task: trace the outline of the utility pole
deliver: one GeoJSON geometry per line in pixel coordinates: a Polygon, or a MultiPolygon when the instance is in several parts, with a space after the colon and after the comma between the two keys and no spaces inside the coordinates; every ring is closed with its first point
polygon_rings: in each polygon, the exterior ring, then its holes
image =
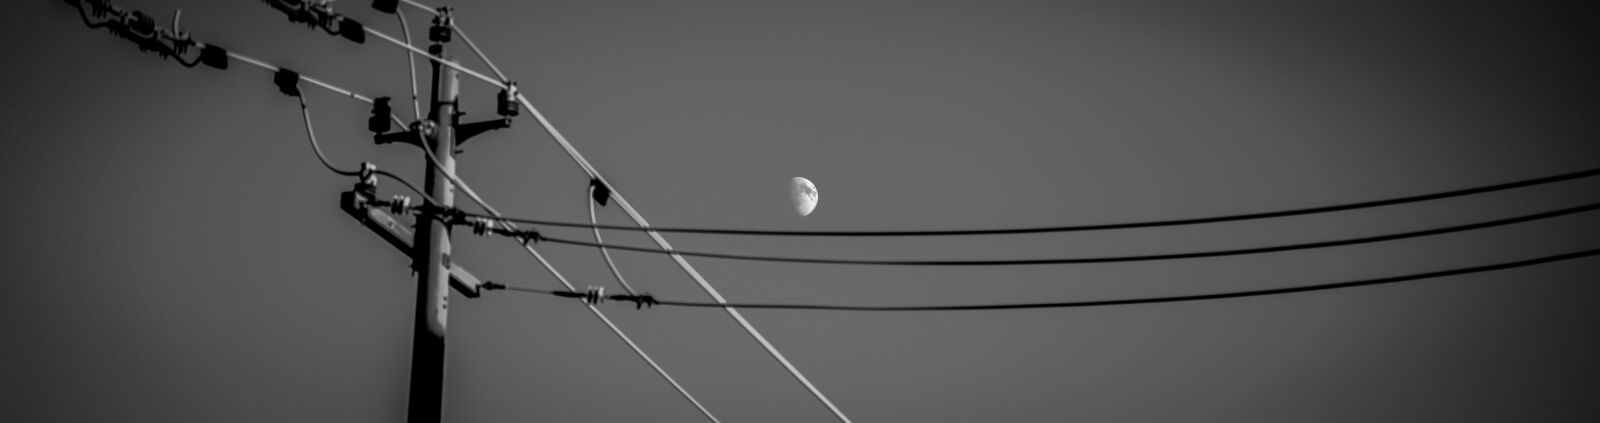
{"type": "MultiPolygon", "coordinates": [[[[408,414],[408,423],[438,423],[442,419],[448,296],[447,286],[451,264],[450,226],[436,218],[418,217],[413,262],[422,266],[418,276],[408,414]]],[[[431,150],[438,162],[429,161],[429,169],[425,178],[425,190],[444,208],[454,207],[454,189],[446,174],[454,175],[455,128],[457,119],[457,102],[459,83],[457,71],[431,60],[433,85],[431,111],[423,128],[427,144],[423,147],[431,150]]],[[[436,40],[428,49],[433,55],[447,60],[442,41],[436,40]]]]}

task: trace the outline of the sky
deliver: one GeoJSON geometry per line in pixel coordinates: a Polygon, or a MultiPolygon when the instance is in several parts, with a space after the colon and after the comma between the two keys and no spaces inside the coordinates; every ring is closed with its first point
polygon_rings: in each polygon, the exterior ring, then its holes
{"type": "MultiPolygon", "coordinates": [[[[458,22],[570,141],[655,225],[791,230],[961,229],[1106,223],[1277,210],[1427,193],[1590,169],[1600,162],[1595,6],[1558,4],[1346,1],[541,1],[454,1],[458,22]],[[815,182],[821,201],[809,217],[794,214],[786,185],[797,175],[815,182]]],[[[406,258],[338,209],[338,196],[355,181],[326,171],[307,145],[297,101],[276,92],[269,73],[235,62],[229,70],[185,68],[83,24],[63,0],[15,3],[4,29],[12,63],[4,79],[8,166],[0,167],[10,306],[1,310],[0,414],[13,421],[300,421],[393,422],[405,419],[415,283],[406,258]]],[[[1584,260],[1376,287],[1219,301],[1074,309],[896,313],[748,310],[745,316],[854,421],[1581,421],[1594,419],[1600,320],[1592,304],[1600,261],[1584,260]]],[[[1600,219],[1589,213],[1482,231],[1320,250],[1175,261],[975,268],[842,266],[689,259],[730,301],[913,305],[1108,299],[1277,287],[1442,270],[1595,248],[1600,219]]],[[[447,422],[705,420],[580,304],[556,297],[493,292],[450,301],[444,409],[447,422]]],[[[1585,204],[1600,185],[1586,180],[1449,200],[1323,215],[1199,226],[1000,237],[884,239],[766,238],[667,235],[680,249],[838,258],[996,259],[1162,253],[1308,242],[1462,224],[1585,204]]],[[[606,304],[605,312],[723,422],[829,422],[830,413],[720,310],[606,304]]],[[[191,36],[371,96],[394,96],[397,113],[410,115],[404,53],[375,39],[358,45],[299,25],[257,1],[120,0],[167,23],[175,8],[191,36]]],[[[511,129],[477,136],[458,158],[458,175],[507,215],[586,222],[587,177],[526,114],[511,129]]],[[[321,145],[340,167],[367,161],[421,183],[424,161],[414,148],[371,143],[363,104],[303,85],[321,145]]],[[[512,243],[456,232],[454,260],[484,279],[544,289],[560,285],[512,243]]],[[[666,256],[616,251],[617,264],[630,283],[661,298],[707,300],[666,256]]],[[[618,287],[594,248],[536,245],[576,285],[618,287]]],[[[493,117],[493,89],[463,78],[465,120],[493,117]]],[[[335,9],[387,34],[400,32],[396,19],[351,0],[335,9]]],[[[651,246],[639,233],[611,232],[607,242],[651,246]]],[[[630,222],[614,204],[597,210],[603,223],[630,222]]],[[[450,50],[466,66],[486,71],[458,42],[450,50]]],[[[540,228],[552,235],[586,239],[588,231],[540,228]]],[[[425,17],[404,8],[419,39],[425,17]]],[[[383,195],[404,191],[384,180],[383,195]]]]}

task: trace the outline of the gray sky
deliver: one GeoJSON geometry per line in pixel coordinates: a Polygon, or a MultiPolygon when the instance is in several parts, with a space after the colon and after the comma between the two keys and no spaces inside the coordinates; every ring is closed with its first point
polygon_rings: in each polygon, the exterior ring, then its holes
{"type": "MultiPolygon", "coordinates": [[[[1466,5],[1459,2],[859,1],[457,1],[459,21],[571,141],[656,225],[808,230],[938,229],[1116,222],[1284,209],[1413,194],[1575,171],[1600,164],[1595,6],[1466,5]],[[817,183],[821,205],[806,219],[793,215],[786,184],[797,175],[817,183]]],[[[69,5],[51,0],[19,2],[4,30],[14,66],[5,79],[9,164],[2,169],[12,306],[4,308],[0,412],[17,421],[402,421],[405,411],[414,286],[405,258],[337,209],[337,197],[354,181],[325,172],[307,147],[296,101],[275,92],[269,74],[236,62],[229,71],[184,68],[80,22],[69,5]]],[[[938,313],[747,311],[752,322],[855,421],[1536,421],[1593,419],[1597,316],[1590,304],[1600,263],[1590,259],[1502,272],[1341,291],[1198,303],[1062,310],[938,313]]],[[[1581,215],[1471,233],[1327,250],[1181,261],[997,268],[900,268],[690,260],[732,301],[928,304],[1102,299],[1285,286],[1436,270],[1593,248],[1597,217],[1581,215]]],[[[699,421],[698,413],[578,304],[557,298],[498,292],[451,302],[445,412],[449,421],[699,421]]],[[[1576,205],[1595,198],[1596,181],[1585,181],[1422,204],[1320,216],[1194,227],[991,238],[868,240],[669,236],[677,248],[851,258],[1019,258],[1173,252],[1321,240],[1465,223],[1576,205]]],[[[829,414],[719,310],[611,306],[603,309],[724,422],[826,422],[829,414]]],[[[407,97],[403,53],[374,39],[362,46],[306,29],[256,1],[122,0],[118,4],[166,18],[178,6],[192,36],[373,96],[407,97]]],[[[460,175],[509,215],[585,221],[586,176],[526,117],[515,128],[474,138],[460,159],[460,175]]],[[[366,106],[306,86],[318,134],[331,159],[345,167],[367,160],[421,182],[422,158],[413,148],[372,145],[365,130],[366,106]]],[[[540,288],[558,285],[538,264],[505,241],[462,234],[456,237],[456,259],[484,278],[540,288]]],[[[631,283],[660,297],[701,300],[705,295],[664,256],[618,252],[615,257],[631,283]]],[[[580,285],[616,286],[594,249],[540,244],[557,268],[580,285]]],[[[467,119],[493,116],[493,90],[464,80],[467,119]]],[[[370,26],[397,34],[395,19],[354,0],[335,5],[370,26]]],[[[649,246],[642,235],[615,233],[607,241],[649,246]]],[[[605,223],[628,222],[614,205],[599,210],[605,223]]]]}

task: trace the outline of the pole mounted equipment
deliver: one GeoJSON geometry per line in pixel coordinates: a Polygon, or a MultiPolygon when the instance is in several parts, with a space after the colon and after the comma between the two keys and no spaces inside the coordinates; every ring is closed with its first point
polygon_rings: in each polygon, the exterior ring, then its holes
{"type": "Polygon", "coordinates": [[[291,97],[297,97],[301,95],[298,86],[300,78],[298,73],[287,68],[280,68],[274,75],[274,83],[280,92],[291,97]]]}
{"type": "Polygon", "coordinates": [[[342,15],[334,11],[329,0],[306,1],[302,0],[263,0],[263,2],[285,14],[290,21],[296,23],[302,23],[312,28],[319,28],[331,35],[339,36],[359,44],[365,42],[365,27],[360,22],[342,15]]]}
{"type": "Polygon", "coordinates": [[[393,114],[390,104],[391,98],[386,96],[374,98],[372,108],[371,115],[368,119],[368,129],[375,134],[382,134],[388,132],[392,127],[391,117],[393,114]]]}

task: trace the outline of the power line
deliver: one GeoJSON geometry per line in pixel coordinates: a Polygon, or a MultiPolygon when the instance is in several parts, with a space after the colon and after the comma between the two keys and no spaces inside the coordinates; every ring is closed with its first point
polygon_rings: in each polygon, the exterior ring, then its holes
{"type": "Polygon", "coordinates": [[[342,176],[362,176],[363,171],[387,177],[398,182],[410,190],[424,198],[431,204],[439,204],[434,198],[401,176],[378,168],[368,163],[364,163],[362,170],[352,171],[339,169],[328,160],[321,149],[314,132],[307,104],[303,95],[297,95],[302,112],[309,142],[320,162],[331,171],[342,176]]]}
{"type": "Polygon", "coordinates": [[[303,115],[305,127],[308,139],[312,148],[318,159],[327,169],[334,173],[344,176],[357,176],[362,173],[358,170],[346,170],[338,168],[329,161],[320,147],[315,134],[311,120],[308,107],[303,95],[295,95],[298,101],[303,115]]]}
{"type": "MultiPolygon", "coordinates": [[[[602,246],[598,248],[609,270],[622,287],[630,294],[637,295],[638,293],[626,280],[620,273],[606,247],[602,246]]],[[[585,202],[587,205],[591,224],[597,221],[594,201],[586,197],[593,197],[595,189],[600,186],[596,183],[592,183],[589,187],[590,195],[586,196],[585,202]]],[[[593,228],[593,233],[597,244],[604,244],[604,241],[598,228],[593,228]]]]}
{"type": "Polygon", "coordinates": [[[1249,248],[1161,254],[1089,257],[1021,259],[937,260],[883,260],[785,257],[679,250],[669,250],[592,242],[531,234],[534,239],[563,244],[607,248],[638,252],[739,260],[817,264],[924,266],[995,266],[1102,263],[1185,259],[1281,252],[1381,242],[1476,230],[1546,219],[1600,209],[1600,202],[1508,218],[1461,225],[1373,236],[1326,241],[1249,248]]]}
{"type": "MultiPolygon", "coordinates": [[[[807,378],[735,308],[728,307],[723,310],[748,334],[759,343],[768,354],[778,362],[841,422],[850,423],[850,419],[807,378]]],[[[511,97],[524,106],[540,125],[563,149],[571,160],[576,164],[593,180],[597,181],[604,186],[612,186],[575,148],[523,94],[514,92],[511,97]]],[[[704,292],[718,303],[727,303],[724,297],[680,255],[671,255],[672,260],[691,278],[695,281],[704,292]]],[[[619,192],[614,190],[612,194],[618,204],[638,226],[649,227],[648,222],[643,217],[619,192]]],[[[648,236],[663,250],[672,250],[670,244],[657,232],[647,232],[648,236]]]]}
{"type": "MultiPolygon", "coordinates": [[[[415,120],[419,120],[423,119],[418,98],[417,78],[414,60],[414,54],[409,50],[405,50],[408,64],[407,68],[409,73],[410,79],[411,100],[413,107],[415,120]]],[[[396,13],[395,15],[400,23],[405,43],[409,45],[412,43],[410,33],[409,26],[403,13],[396,13]]]]}
{"type": "MultiPolygon", "coordinates": [[[[1422,273],[1290,287],[1202,294],[1103,300],[1021,303],[944,305],[912,306],[879,306],[773,303],[721,303],[668,300],[662,300],[647,296],[610,296],[615,300],[667,306],[718,308],[734,307],[752,309],[822,310],[847,311],[959,311],[1094,307],[1198,301],[1279,295],[1360,287],[1487,272],[1545,264],[1600,255],[1599,248],[1523,260],[1422,273]]],[[[485,284],[493,287],[522,292],[552,295],[573,298],[584,298],[579,293],[542,290],[532,288],[485,284]]]]}
{"type": "Polygon", "coordinates": [[[1592,177],[1600,175],[1600,167],[1580,171],[1511,182],[1417,195],[1352,203],[1275,211],[1167,220],[1060,226],[947,230],[827,231],[799,231],[669,227],[643,227],[627,225],[590,224],[527,218],[506,218],[519,223],[559,227],[594,228],[617,230],[727,235],[837,237],[949,236],[998,235],[1068,232],[1177,226],[1255,220],[1336,212],[1428,201],[1500,191],[1592,177]]]}
{"type": "MultiPolygon", "coordinates": [[[[715,423],[719,421],[713,414],[646,353],[602,312],[598,308],[591,305],[588,309],[620,339],[626,344],[660,376],[709,420],[715,423]]],[[[441,171],[444,176],[472,201],[491,215],[496,216],[501,214],[453,172],[441,171]]],[[[525,243],[521,243],[521,247],[541,264],[549,273],[570,290],[577,289],[533,247],[525,243]]],[[[439,165],[441,161],[430,149],[423,147],[426,159],[437,169],[445,169],[439,165]]],[[[421,131],[417,131],[418,147],[428,145],[421,131]]],[[[436,56],[427,55],[433,60],[459,70],[452,62],[439,60],[436,56]]],[[[499,220],[499,224],[511,230],[517,230],[516,226],[509,221],[499,220]]],[[[408,43],[403,45],[408,51],[415,51],[415,48],[408,43]]],[[[391,115],[391,119],[405,125],[398,117],[391,115]]],[[[380,34],[387,39],[392,39],[380,34]]]]}
{"type": "MultiPolygon", "coordinates": [[[[158,37],[187,47],[198,47],[202,53],[191,62],[179,61],[186,66],[204,63],[221,70],[228,69],[227,60],[233,59],[277,74],[287,69],[252,57],[214,45],[193,40],[175,28],[170,29],[148,23],[149,27],[136,31],[151,38],[158,37]]],[[[84,9],[85,2],[72,2],[84,24],[91,29],[127,24],[113,18],[98,22],[90,20],[89,15],[119,14],[121,19],[144,19],[139,12],[125,10],[106,1],[88,2],[95,10],[91,12],[84,9]]],[[[359,175],[361,171],[352,171],[340,169],[329,161],[321,150],[313,130],[307,105],[303,96],[297,93],[309,141],[320,162],[330,170],[340,175],[351,176],[359,175]]],[[[373,102],[372,98],[312,77],[289,71],[295,78],[295,82],[304,81],[339,95],[369,104],[373,102]]],[[[429,195],[404,178],[391,172],[370,166],[365,169],[398,182],[410,190],[433,202],[429,195]]],[[[124,35],[122,31],[112,28],[119,35],[124,35]]],[[[173,48],[172,53],[176,53],[179,48],[173,48]]]]}

